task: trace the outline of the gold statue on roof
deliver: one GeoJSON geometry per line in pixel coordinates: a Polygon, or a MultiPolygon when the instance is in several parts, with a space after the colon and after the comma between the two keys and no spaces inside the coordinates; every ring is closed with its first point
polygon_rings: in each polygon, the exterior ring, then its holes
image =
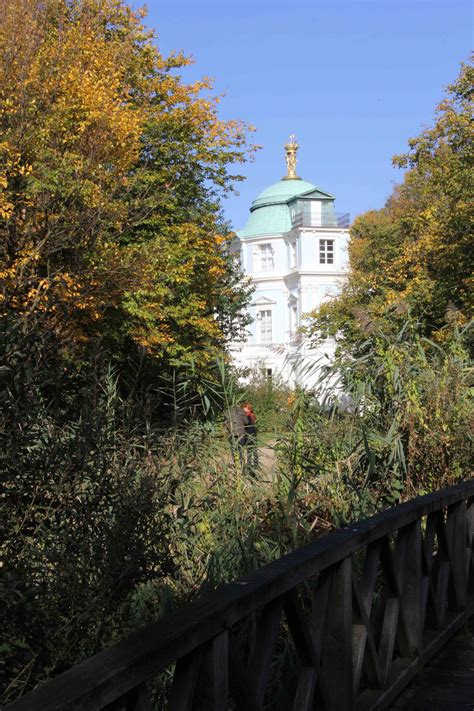
{"type": "Polygon", "coordinates": [[[294,135],[295,134],[291,134],[288,141],[285,145],[285,157],[287,168],[287,174],[281,179],[286,180],[301,180],[296,174],[297,152],[299,146],[294,135]]]}

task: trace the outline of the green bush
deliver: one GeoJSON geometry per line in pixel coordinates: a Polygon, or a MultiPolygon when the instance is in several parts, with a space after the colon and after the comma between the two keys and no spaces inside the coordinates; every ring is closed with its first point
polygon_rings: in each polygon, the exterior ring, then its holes
{"type": "Polygon", "coordinates": [[[114,639],[117,629],[128,624],[127,604],[139,584],[171,575],[173,567],[169,543],[170,523],[166,508],[170,493],[170,482],[160,473],[151,457],[146,438],[127,428],[127,406],[118,396],[115,378],[108,372],[92,389],[74,418],[67,419],[52,409],[38,391],[30,392],[27,404],[11,399],[4,411],[4,425],[9,424],[8,412],[15,411],[16,425],[2,430],[3,484],[1,511],[4,536],[1,554],[2,565],[3,669],[6,684],[5,699],[13,698],[33,684],[72,665],[94,653],[114,639]]]}
{"type": "MultiPolygon", "coordinates": [[[[472,397],[472,370],[466,346],[469,328],[461,332],[455,328],[446,333],[443,346],[419,337],[416,323],[407,319],[395,338],[386,336],[380,328],[363,345],[364,355],[355,358],[351,351],[340,350],[335,362],[322,370],[314,392],[297,395],[293,407],[293,421],[288,435],[282,438],[279,446],[281,482],[290,503],[288,509],[299,521],[298,525],[303,533],[314,525],[314,511],[323,510],[323,517],[338,525],[364,517],[402,500],[450,485],[469,474],[473,452],[472,427],[474,411],[472,397]]],[[[297,536],[295,546],[302,541],[297,536]]]]}

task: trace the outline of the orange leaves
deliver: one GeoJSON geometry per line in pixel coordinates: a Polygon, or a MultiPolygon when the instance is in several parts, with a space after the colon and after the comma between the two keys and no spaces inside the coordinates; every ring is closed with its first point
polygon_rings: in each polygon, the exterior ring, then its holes
{"type": "Polygon", "coordinates": [[[243,161],[251,149],[246,144],[246,127],[239,121],[220,121],[217,112],[219,98],[212,95],[212,81],[207,77],[187,85],[175,72],[193,61],[179,52],[164,58],[152,41],[153,34],[142,25],[142,16],[120,0],[2,0],[6,20],[0,30],[0,127],[2,131],[0,181],[1,257],[5,264],[1,276],[3,304],[23,318],[40,316],[45,327],[76,343],[107,333],[118,344],[131,339],[159,357],[181,358],[196,348],[221,348],[230,319],[217,320],[225,298],[236,311],[238,274],[232,274],[224,256],[225,238],[216,234],[220,194],[232,188],[229,166],[243,161]]]}
{"type": "Polygon", "coordinates": [[[32,166],[22,158],[21,153],[12,145],[7,141],[1,141],[0,146],[0,219],[7,220],[11,218],[15,209],[15,204],[14,195],[10,194],[9,187],[10,183],[20,178],[25,178],[32,173],[32,166]]]}
{"type": "Polygon", "coordinates": [[[41,141],[43,145],[55,145],[61,150],[75,150],[86,156],[99,170],[101,161],[111,160],[117,170],[127,170],[138,156],[138,143],[146,113],[125,100],[133,88],[125,82],[125,68],[119,58],[123,51],[123,42],[112,42],[97,29],[84,27],[84,23],[76,21],[48,33],[30,68],[28,80],[28,93],[42,103],[41,122],[36,139],[41,141]]]}

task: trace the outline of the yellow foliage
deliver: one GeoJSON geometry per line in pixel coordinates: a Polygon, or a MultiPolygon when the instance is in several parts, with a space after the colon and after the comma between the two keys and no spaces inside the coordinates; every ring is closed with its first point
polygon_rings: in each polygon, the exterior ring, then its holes
{"type": "MultiPolygon", "coordinates": [[[[4,221],[1,246],[0,294],[3,306],[13,309],[23,318],[40,314],[57,333],[61,330],[77,342],[88,338],[106,314],[121,310],[128,322],[128,334],[144,347],[159,354],[178,342],[189,348],[189,339],[215,344],[223,340],[214,312],[227,267],[221,251],[226,238],[216,233],[214,214],[210,213],[202,224],[178,224],[172,238],[158,233],[143,242],[124,242],[122,236],[148,215],[146,204],[154,183],[140,185],[144,162],[144,137],[151,126],[165,135],[189,131],[192,160],[212,167],[223,189],[230,178],[220,178],[222,164],[243,161],[246,151],[246,127],[239,121],[219,121],[216,111],[220,98],[211,96],[212,81],[207,77],[187,85],[172,71],[186,66],[192,61],[179,52],[164,58],[152,41],[154,35],[142,25],[143,12],[135,12],[121,0],[48,0],[40,5],[30,0],[1,0],[3,21],[0,31],[0,124],[3,130],[0,145],[0,216],[4,221]]],[[[172,164],[162,167],[169,174],[157,187],[168,191],[171,202],[175,197],[175,170],[172,164]]]]}

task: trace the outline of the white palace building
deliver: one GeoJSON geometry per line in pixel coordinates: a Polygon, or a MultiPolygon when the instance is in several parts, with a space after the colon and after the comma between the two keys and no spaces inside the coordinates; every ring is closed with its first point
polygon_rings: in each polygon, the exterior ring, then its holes
{"type": "Polygon", "coordinates": [[[335,294],[348,268],[347,247],[349,232],[349,215],[335,213],[333,195],[296,176],[296,155],[298,147],[294,136],[290,136],[289,142],[285,145],[287,174],[279,181],[262,191],[252,203],[248,220],[243,230],[236,233],[235,249],[239,252],[243,270],[251,279],[255,287],[250,306],[251,323],[246,341],[235,345],[232,350],[235,364],[240,367],[261,370],[269,377],[280,375],[287,383],[309,386],[314,376],[307,364],[320,362],[322,357],[331,358],[335,345],[329,340],[317,348],[310,348],[297,329],[304,323],[304,315],[335,294]]]}

